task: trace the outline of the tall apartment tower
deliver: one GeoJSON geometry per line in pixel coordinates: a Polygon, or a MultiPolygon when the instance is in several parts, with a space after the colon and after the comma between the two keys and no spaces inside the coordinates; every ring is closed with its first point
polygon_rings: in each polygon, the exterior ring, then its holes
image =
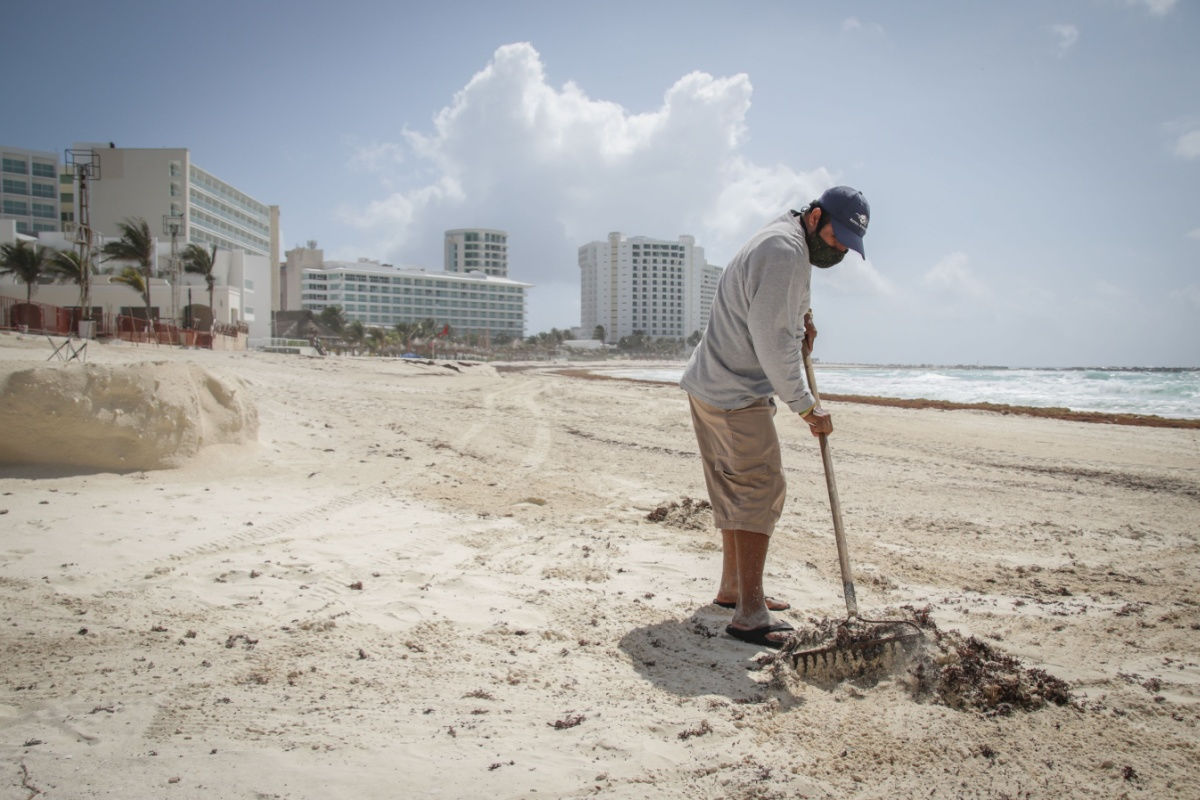
{"type": "Polygon", "coordinates": [[[489,276],[504,278],[508,276],[507,233],[501,230],[477,228],[447,230],[445,234],[444,255],[444,271],[451,273],[464,273],[479,271],[489,276]]]}
{"type": "MultiPolygon", "coordinates": [[[[39,232],[61,230],[60,222],[59,159],[57,153],[4,146],[0,146],[0,219],[13,219],[16,223],[16,232],[33,236],[39,232]]],[[[64,187],[63,192],[70,192],[69,187],[64,187]]]]}
{"type": "Polygon", "coordinates": [[[580,247],[578,253],[581,276],[581,326],[587,336],[598,326],[604,327],[605,341],[613,343],[638,331],[653,338],[685,338],[704,330],[722,268],[706,263],[703,248],[695,245],[694,237],[685,235],[673,242],[639,236],[626,238],[619,232],[612,232],[606,241],[595,241],[580,247]]]}

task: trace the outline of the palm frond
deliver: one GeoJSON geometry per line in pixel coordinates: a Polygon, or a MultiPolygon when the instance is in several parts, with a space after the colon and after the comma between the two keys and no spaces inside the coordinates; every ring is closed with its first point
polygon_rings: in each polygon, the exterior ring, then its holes
{"type": "Polygon", "coordinates": [[[32,245],[24,240],[0,246],[0,274],[10,274],[27,286],[27,302],[31,300],[32,292],[39,279],[47,270],[50,257],[50,249],[42,245],[32,245]]]}

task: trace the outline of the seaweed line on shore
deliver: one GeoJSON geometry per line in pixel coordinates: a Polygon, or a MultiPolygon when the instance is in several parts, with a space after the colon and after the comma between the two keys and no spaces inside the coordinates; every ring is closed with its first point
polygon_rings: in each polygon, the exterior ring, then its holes
{"type": "MultiPolygon", "coordinates": [[[[981,402],[969,403],[924,399],[907,399],[877,396],[822,393],[823,401],[853,403],[909,409],[970,410],[1080,422],[1182,429],[1200,429],[1200,419],[1187,419],[1125,413],[1077,411],[1061,407],[1034,407],[981,402]]],[[[518,371],[540,369],[552,374],[588,380],[622,381],[646,385],[677,386],[675,382],[646,380],[606,375],[583,368],[560,368],[548,369],[538,366],[521,367],[507,366],[500,371],[518,371]]]]}

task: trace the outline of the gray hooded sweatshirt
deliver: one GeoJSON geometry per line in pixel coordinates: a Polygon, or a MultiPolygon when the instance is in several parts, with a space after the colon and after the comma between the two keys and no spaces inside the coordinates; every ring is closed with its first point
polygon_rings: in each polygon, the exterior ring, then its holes
{"type": "Polygon", "coordinates": [[[724,409],[743,408],[762,398],[777,394],[794,412],[806,413],[815,403],[805,380],[801,350],[804,335],[803,316],[809,309],[811,268],[801,220],[788,211],[755,233],[730,262],[719,280],[706,331],[687,364],[680,386],[707,404],[724,409]]]}

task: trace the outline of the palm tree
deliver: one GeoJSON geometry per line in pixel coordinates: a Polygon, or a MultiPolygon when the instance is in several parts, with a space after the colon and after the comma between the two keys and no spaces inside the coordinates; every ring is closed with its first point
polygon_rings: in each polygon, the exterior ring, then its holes
{"type": "Polygon", "coordinates": [[[340,306],[328,306],[320,312],[319,317],[320,323],[336,333],[341,334],[346,325],[346,321],[343,310],[340,306]]]}
{"type": "MultiPolygon", "coordinates": [[[[121,272],[112,278],[112,282],[122,284],[128,286],[136,291],[144,297],[148,295],[149,290],[144,275],[137,268],[130,266],[125,266],[121,272]]],[[[147,330],[150,330],[150,321],[148,313],[147,316],[147,330]]]]}
{"type": "Polygon", "coordinates": [[[409,342],[413,335],[414,327],[413,323],[401,321],[395,323],[393,327],[395,333],[402,345],[402,354],[409,352],[409,342]]]}
{"type": "Polygon", "coordinates": [[[40,245],[34,246],[24,240],[0,246],[0,274],[11,274],[18,280],[26,284],[27,294],[26,304],[31,303],[33,287],[41,276],[48,271],[51,256],[47,247],[40,245]]]}
{"type": "Polygon", "coordinates": [[[370,327],[367,331],[367,344],[369,349],[372,353],[377,355],[381,352],[386,341],[386,331],[381,327],[370,327]]]}
{"type": "Polygon", "coordinates": [[[345,326],[345,338],[353,351],[356,355],[358,349],[362,344],[366,335],[365,328],[362,322],[358,320],[354,320],[345,326]]]}
{"type": "Polygon", "coordinates": [[[195,243],[190,243],[183,250],[181,256],[184,272],[202,275],[206,282],[209,298],[209,308],[210,318],[215,319],[215,313],[213,309],[213,296],[216,277],[213,273],[217,245],[213,245],[210,251],[195,243]]]}
{"type": "MultiPolygon", "coordinates": [[[[141,218],[129,218],[117,225],[121,233],[119,240],[103,244],[102,253],[106,259],[133,262],[141,271],[142,278],[140,291],[145,302],[147,322],[151,319],[150,281],[153,276],[153,265],[155,253],[155,240],[146,221],[141,218]]],[[[127,280],[117,280],[132,286],[127,280]]],[[[120,274],[124,277],[129,268],[128,268],[120,274]]]]}
{"type": "Polygon", "coordinates": [[[85,276],[95,274],[95,266],[89,257],[86,266],[77,250],[66,250],[64,251],[55,251],[49,262],[49,270],[56,275],[59,282],[68,283],[73,282],[80,286],[80,296],[81,312],[85,319],[90,318],[88,309],[82,309],[85,276]]]}

